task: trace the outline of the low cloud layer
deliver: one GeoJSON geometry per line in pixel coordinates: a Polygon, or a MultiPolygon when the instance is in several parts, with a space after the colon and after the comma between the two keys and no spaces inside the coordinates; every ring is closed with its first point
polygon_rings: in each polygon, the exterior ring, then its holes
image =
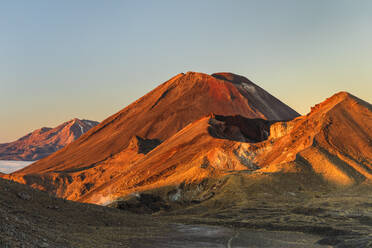
{"type": "Polygon", "coordinates": [[[35,162],[36,161],[16,161],[4,160],[0,160],[0,172],[8,174],[20,169],[21,169],[35,162]]]}

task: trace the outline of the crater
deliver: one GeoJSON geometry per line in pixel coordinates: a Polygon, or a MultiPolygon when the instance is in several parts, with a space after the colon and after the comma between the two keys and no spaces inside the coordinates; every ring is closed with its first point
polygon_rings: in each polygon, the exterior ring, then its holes
{"type": "Polygon", "coordinates": [[[270,126],[276,121],[270,121],[262,119],[251,119],[238,115],[232,116],[212,115],[209,121],[210,126],[209,126],[208,130],[211,136],[218,138],[231,140],[243,142],[255,143],[263,141],[268,139],[270,132],[270,126]]]}

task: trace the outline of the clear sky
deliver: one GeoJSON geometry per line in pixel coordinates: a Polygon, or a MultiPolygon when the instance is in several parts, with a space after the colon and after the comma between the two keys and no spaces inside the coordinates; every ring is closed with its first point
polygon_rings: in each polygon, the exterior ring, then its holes
{"type": "Polygon", "coordinates": [[[113,114],[179,72],[196,71],[210,73],[225,71],[233,72],[247,77],[302,114],[306,114],[310,107],[339,91],[344,90],[372,103],[372,1],[364,0],[345,1],[341,0],[293,0],[221,1],[217,0],[189,1],[165,0],[149,1],[79,0],[52,1],[46,0],[0,1],[0,143],[14,140],[35,129],[45,126],[52,127],[75,117],[100,121],[113,114]]]}

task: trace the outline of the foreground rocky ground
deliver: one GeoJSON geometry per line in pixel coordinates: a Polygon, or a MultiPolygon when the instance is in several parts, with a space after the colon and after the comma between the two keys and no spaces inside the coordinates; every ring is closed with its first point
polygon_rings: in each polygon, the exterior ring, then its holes
{"type": "MultiPolygon", "coordinates": [[[[221,179],[188,187],[190,192],[196,187],[203,188],[203,195],[215,192],[213,196],[200,201],[187,201],[187,190],[179,200],[166,202],[160,192],[149,192],[153,199],[162,199],[164,206],[147,213],[134,214],[132,209],[123,210],[95,205],[78,203],[52,197],[45,193],[32,189],[27,186],[0,179],[0,247],[372,247],[372,194],[369,186],[360,186],[343,190],[331,189],[319,185],[316,191],[310,191],[294,185],[282,186],[282,191],[260,184],[248,183],[244,178],[244,173],[240,173],[221,179]]],[[[145,210],[150,208],[143,206],[145,210]]]]}

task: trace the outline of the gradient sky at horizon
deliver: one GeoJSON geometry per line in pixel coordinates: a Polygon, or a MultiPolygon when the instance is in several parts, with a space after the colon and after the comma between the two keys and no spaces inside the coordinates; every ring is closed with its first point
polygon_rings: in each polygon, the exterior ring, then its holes
{"type": "Polygon", "coordinates": [[[75,117],[101,121],[118,111],[179,72],[196,71],[210,73],[228,71],[245,76],[302,114],[306,114],[312,106],[339,91],[347,91],[369,102],[372,98],[372,1],[317,0],[307,1],[288,0],[226,1],[213,0],[195,1],[164,0],[160,1],[49,1],[45,0],[25,1],[1,1],[0,9],[0,143],[13,141],[31,131],[44,126],[52,127],[75,117]]]}

